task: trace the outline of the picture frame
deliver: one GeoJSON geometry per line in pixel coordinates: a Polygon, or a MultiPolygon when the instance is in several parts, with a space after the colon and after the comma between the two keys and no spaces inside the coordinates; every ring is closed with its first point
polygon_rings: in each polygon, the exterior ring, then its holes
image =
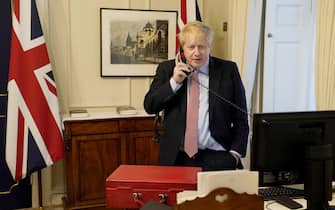
{"type": "Polygon", "coordinates": [[[177,15],[177,11],[149,10],[122,9],[104,8],[100,8],[100,30],[101,38],[100,42],[101,56],[101,77],[120,76],[151,76],[155,75],[155,71],[158,63],[175,57],[176,39],[177,15]]]}

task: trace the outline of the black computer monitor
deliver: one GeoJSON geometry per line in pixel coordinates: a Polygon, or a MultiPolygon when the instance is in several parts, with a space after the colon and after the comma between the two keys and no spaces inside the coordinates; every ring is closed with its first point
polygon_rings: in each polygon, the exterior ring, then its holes
{"type": "Polygon", "coordinates": [[[322,186],[318,187],[313,187],[313,193],[323,191],[322,195],[328,200],[331,195],[331,179],[335,177],[332,154],[335,154],[334,150],[335,138],[335,111],[312,111],[310,112],[292,112],[270,113],[257,113],[253,115],[253,126],[252,131],[250,169],[259,171],[260,175],[260,186],[278,185],[282,185],[304,183],[306,189],[306,179],[313,182],[322,180],[322,186]],[[311,169],[316,166],[315,162],[320,169],[321,168],[326,170],[311,174],[311,169]],[[324,162],[318,162],[313,159],[317,160],[325,158],[324,162]],[[330,146],[330,151],[323,147],[330,146]]]}

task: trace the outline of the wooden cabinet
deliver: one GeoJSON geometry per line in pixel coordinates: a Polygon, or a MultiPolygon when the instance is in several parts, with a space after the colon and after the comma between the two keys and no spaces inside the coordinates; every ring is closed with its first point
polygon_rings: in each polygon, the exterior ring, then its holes
{"type": "Polygon", "coordinates": [[[121,164],[153,165],[157,163],[158,151],[159,144],[153,140],[153,129],[154,117],[148,116],[146,117],[112,118],[108,119],[80,120],[64,120],[65,129],[64,133],[66,152],[65,162],[66,164],[66,171],[67,191],[65,201],[66,209],[103,209],[105,205],[105,179],[121,164]]]}

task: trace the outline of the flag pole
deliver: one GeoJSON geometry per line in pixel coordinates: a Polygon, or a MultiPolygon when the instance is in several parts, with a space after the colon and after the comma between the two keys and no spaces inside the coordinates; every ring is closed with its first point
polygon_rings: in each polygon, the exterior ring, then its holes
{"type": "Polygon", "coordinates": [[[41,170],[38,170],[38,196],[39,206],[39,210],[43,210],[43,200],[42,185],[42,177],[41,170]]]}

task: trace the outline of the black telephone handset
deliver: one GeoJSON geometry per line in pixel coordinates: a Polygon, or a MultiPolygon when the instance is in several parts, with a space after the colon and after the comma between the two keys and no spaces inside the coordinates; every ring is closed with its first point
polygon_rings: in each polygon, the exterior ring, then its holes
{"type": "Polygon", "coordinates": [[[180,46],[179,45],[179,50],[178,61],[187,64],[189,70],[191,71],[183,71],[188,77],[194,70],[194,69],[189,63],[188,65],[187,62],[186,57],[185,57],[183,48],[180,46]]]}
{"type": "Polygon", "coordinates": [[[185,57],[183,48],[180,46],[179,47],[179,58],[178,58],[180,63],[181,62],[182,62],[186,64],[187,62],[185,57]]]}

